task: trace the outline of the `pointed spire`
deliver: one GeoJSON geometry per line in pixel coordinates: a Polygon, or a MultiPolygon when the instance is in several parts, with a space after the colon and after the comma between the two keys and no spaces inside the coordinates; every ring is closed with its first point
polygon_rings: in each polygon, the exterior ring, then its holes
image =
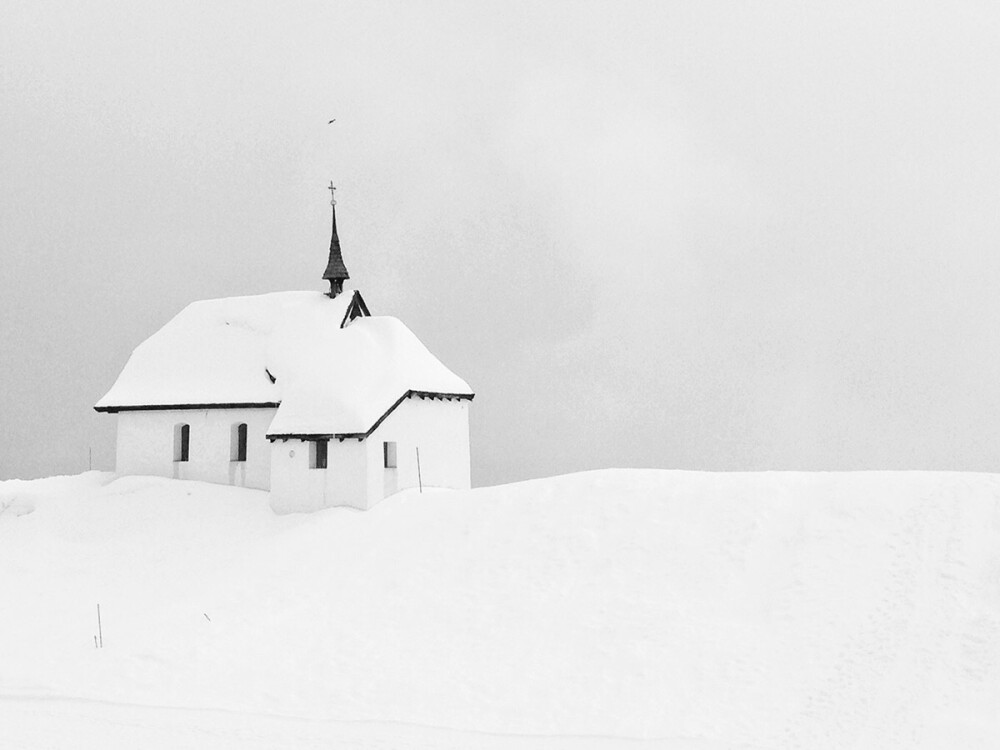
{"type": "Polygon", "coordinates": [[[344,280],[348,279],[349,275],[343,260],[336,224],[335,193],[336,189],[331,182],[328,188],[331,192],[332,224],[332,231],[328,264],[323,279],[330,281],[330,290],[328,294],[331,298],[336,297],[342,290],[344,280]]]}

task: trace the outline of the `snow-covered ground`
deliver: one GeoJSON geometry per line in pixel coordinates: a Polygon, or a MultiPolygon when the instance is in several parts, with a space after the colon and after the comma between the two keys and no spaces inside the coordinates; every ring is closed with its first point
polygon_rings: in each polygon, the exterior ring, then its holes
{"type": "Polygon", "coordinates": [[[1000,746],[1000,476],[949,473],[733,474],[621,470],[593,472],[467,492],[403,492],[365,513],[339,509],[306,516],[273,516],[264,493],[189,482],[105,474],[0,483],[0,746],[4,748],[564,748],[995,748],[1000,746]],[[95,649],[96,604],[101,604],[104,649],[95,649]]]}

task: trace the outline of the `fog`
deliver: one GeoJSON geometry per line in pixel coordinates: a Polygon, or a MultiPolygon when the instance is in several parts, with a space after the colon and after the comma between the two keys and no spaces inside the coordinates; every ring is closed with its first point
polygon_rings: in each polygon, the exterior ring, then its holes
{"type": "Polygon", "coordinates": [[[472,409],[473,480],[478,485],[612,466],[724,470],[913,468],[1000,471],[1000,270],[999,7],[990,3],[841,2],[455,3],[43,3],[6,1],[0,31],[0,479],[114,468],[114,417],[92,412],[135,346],[193,300],[292,289],[324,289],[331,178],[338,187],[338,223],[346,265],[374,314],[396,315],[478,393],[472,409]]]}

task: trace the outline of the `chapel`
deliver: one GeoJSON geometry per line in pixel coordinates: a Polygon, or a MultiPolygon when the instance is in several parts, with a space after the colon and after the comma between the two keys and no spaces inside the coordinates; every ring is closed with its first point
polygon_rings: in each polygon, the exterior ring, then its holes
{"type": "Polygon", "coordinates": [[[199,301],[189,305],[134,350],[113,386],[94,406],[97,411],[117,415],[116,472],[125,475],[153,475],[269,490],[271,507],[278,513],[313,511],[340,505],[366,510],[396,491],[414,487],[470,488],[469,408],[474,395],[468,384],[442,364],[401,321],[393,317],[372,315],[359,289],[350,286],[337,228],[336,199],[331,197],[332,231],[324,280],[330,288],[325,292],[297,291],[199,301]]]}

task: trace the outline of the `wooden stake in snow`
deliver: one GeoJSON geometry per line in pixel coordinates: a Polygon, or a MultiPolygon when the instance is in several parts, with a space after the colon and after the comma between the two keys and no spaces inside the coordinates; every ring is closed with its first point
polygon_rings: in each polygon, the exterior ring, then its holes
{"type": "Polygon", "coordinates": [[[98,602],[97,607],[97,614],[99,633],[99,647],[103,649],[103,638],[101,620],[100,608],[100,604],[98,602]]]}
{"type": "Polygon", "coordinates": [[[418,473],[419,492],[422,494],[422,481],[419,450],[419,447],[416,447],[416,457],[418,473]]]}

